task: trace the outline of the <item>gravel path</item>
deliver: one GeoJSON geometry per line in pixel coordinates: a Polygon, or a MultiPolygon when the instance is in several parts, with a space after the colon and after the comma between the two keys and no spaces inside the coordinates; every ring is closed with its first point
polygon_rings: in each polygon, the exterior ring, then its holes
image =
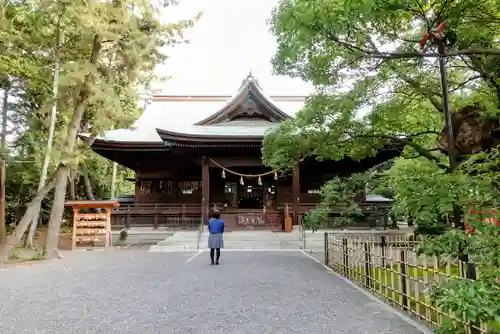
{"type": "Polygon", "coordinates": [[[189,259],[194,253],[150,253],[140,249],[92,252],[73,252],[62,260],[19,267],[0,272],[0,334],[39,333],[163,333],[309,333],[402,333],[415,334],[421,332],[416,329],[323,268],[300,252],[227,252],[222,254],[220,266],[208,266],[208,253],[189,259]]]}

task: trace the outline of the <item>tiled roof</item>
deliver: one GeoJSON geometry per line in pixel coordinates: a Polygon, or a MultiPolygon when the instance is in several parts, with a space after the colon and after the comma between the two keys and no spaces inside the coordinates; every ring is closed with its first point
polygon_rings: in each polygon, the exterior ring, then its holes
{"type": "MultiPolygon", "coordinates": [[[[238,122],[238,125],[233,125],[231,121],[230,123],[203,126],[199,125],[195,125],[179,127],[165,131],[176,133],[180,133],[188,135],[211,136],[237,136],[260,137],[264,135],[266,131],[279,125],[279,123],[268,122],[264,123],[238,122]]],[[[163,127],[161,130],[165,130],[163,127]]]]}
{"type": "MultiPolygon", "coordinates": [[[[236,94],[232,97],[228,96],[174,96],[158,95],[154,96],[132,128],[108,131],[104,136],[95,139],[99,140],[121,142],[162,143],[156,129],[160,129],[169,132],[181,133],[195,135],[218,135],[229,136],[233,135],[262,136],[269,128],[277,126],[277,123],[253,121],[236,121],[221,124],[198,126],[194,124],[209,117],[223,108],[236,94]]],[[[265,96],[278,108],[285,113],[293,117],[304,106],[305,96],[265,96]]]]}
{"type": "Polygon", "coordinates": [[[366,202],[376,202],[380,203],[385,202],[393,202],[393,200],[382,196],[381,195],[371,194],[367,194],[366,197],[366,202]]]}

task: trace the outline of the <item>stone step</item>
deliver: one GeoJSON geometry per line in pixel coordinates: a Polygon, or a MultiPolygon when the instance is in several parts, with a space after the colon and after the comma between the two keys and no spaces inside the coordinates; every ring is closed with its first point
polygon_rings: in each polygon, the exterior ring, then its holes
{"type": "Polygon", "coordinates": [[[185,251],[196,251],[198,250],[197,246],[164,246],[154,245],[149,248],[149,252],[166,252],[185,251]]]}

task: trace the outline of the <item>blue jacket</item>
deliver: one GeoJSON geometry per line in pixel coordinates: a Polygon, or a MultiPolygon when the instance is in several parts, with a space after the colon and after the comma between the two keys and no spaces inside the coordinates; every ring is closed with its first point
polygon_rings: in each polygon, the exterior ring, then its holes
{"type": "Polygon", "coordinates": [[[210,219],[208,223],[208,228],[210,233],[213,234],[223,233],[224,231],[224,221],[221,219],[210,219]]]}

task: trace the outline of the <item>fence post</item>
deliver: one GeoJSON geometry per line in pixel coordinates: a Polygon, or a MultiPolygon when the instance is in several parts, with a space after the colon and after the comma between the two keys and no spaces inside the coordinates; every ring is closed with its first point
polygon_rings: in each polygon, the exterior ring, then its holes
{"type": "Polygon", "coordinates": [[[158,228],[158,215],[157,204],[155,204],[154,207],[154,230],[157,230],[158,228]]]}
{"type": "Polygon", "coordinates": [[[371,280],[372,275],[371,272],[372,272],[371,267],[371,262],[370,245],[365,240],[364,244],[365,258],[365,282],[367,287],[370,288],[372,287],[371,280]]]}
{"type": "Polygon", "coordinates": [[[381,264],[382,268],[385,268],[386,264],[385,261],[386,263],[385,255],[386,257],[386,249],[387,243],[386,236],[384,235],[382,236],[381,237],[381,264]]]}
{"type": "Polygon", "coordinates": [[[404,310],[408,310],[408,306],[407,277],[407,268],[406,263],[407,261],[406,250],[404,249],[400,251],[400,258],[401,280],[401,284],[402,302],[404,310]]]}
{"type": "Polygon", "coordinates": [[[348,276],[348,267],[349,263],[348,258],[348,242],[347,238],[343,238],[343,251],[342,249],[343,257],[343,271],[346,276],[348,276]]]}
{"type": "Polygon", "coordinates": [[[130,229],[131,223],[130,221],[131,217],[131,212],[130,205],[127,209],[126,222],[126,229],[130,229]]]}
{"type": "MultiPolygon", "coordinates": [[[[472,280],[476,280],[477,276],[475,264],[471,262],[467,262],[466,265],[466,273],[465,278],[472,280]]],[[[480,328],[480,324],[476,323],[470,323],[469,328],[470,334],[480,334],[481,332],[480,328]]]]}
{"type": "Polygon", "coordinates": [[[329,266],[329,245],[328,236],[328,232],[325,232],[324,235],[324,247],[325,257],[324,261],[325,265],[329,266]]]}

